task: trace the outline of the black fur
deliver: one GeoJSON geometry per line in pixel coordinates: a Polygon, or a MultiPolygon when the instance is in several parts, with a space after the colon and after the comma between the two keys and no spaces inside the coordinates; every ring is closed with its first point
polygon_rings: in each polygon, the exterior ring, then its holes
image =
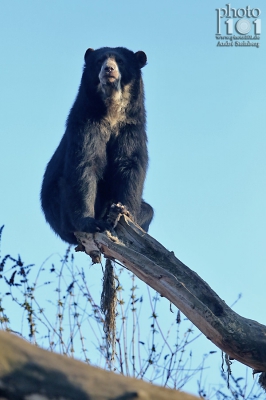
{"type": "Polygon", "coordinates": [[[147,231],[153,216],[153,208],[142,200],[142,195],[148,160],[145,126],[144,92],[140,69],[146,64],[146,56],[144,52],[135,53],[122,47],[114,48],[106,48],[96,50],[88,49],[85,55],[85,65],[78,94],[67,120],[65,133],[58,147],[48,165],[44,176],[41,193],[42,206],[46,219],[56,233],[65,241],[72,244],[77,244],[73,231],[83,231],[93,233],[107,228],[106,216],[112,203],[121,203],[126,206],[138,224],[147,231]]]}

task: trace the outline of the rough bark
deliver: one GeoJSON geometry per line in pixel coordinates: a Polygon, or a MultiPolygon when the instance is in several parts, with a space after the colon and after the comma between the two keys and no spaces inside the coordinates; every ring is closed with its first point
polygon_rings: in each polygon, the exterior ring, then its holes
{"type": "MultiPolygon", "coordinates": [[[[204,280],[175,257],[174,253],[169,251],[153,238],[133,223],[130,219],[123,215],[118,223],[115,236],[108,233],[97,233],[94,237],[94,243],[104,256],[118,260],[142,280],[178,307],[199,329],[203,334],[230,357],[252,368],[256,372],[266,371],[266,327],[258,322],[242,317],[233,311],[211,288],[204,280]]],[[[80,232],[76,235],[85,248],[86,253],[90,253],[91,243],[91,236],[80,232]]]]}
{"type": "Polygon", "coordinates": [[[141,400],[197,400],[194,396],[149,384],[143,381],[131,378],[124,377],[120,375],[87,365],[73,359],[43,350],[36,346],[32,345],[10,333],[0,331],[0,344],[1,348],[0,367],[0,400],[132,400],[136,399],[141,400]]]}

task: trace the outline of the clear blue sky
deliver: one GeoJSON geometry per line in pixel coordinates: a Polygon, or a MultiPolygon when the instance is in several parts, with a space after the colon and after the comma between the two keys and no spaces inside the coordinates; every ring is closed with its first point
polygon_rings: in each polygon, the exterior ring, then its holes
{"type": "MultiPolygon", "coordinates": [[[[260,47],[218,47],[215,35],[217,29],[215,9],[225,7],[226,2],[219,0],[191,1],[168,0],[164,2],[141,0],[127,2],[119,0],[107,1],[78,0],[12,1],[2,0],[0,7],[0,55],[1,61],[0,90],[1,128],[0,225],[5,224],[1,255],[20,253],[25,261],[39,264],[51,253],[64,253],[66,245],[57,238],[46,223],[40,208],[39,195],[43,172],[64,131],[65,120],[76,95],[81,76],[84,52],[88,48],[123,46],[135,51],[144,50],[148,56],[148,65],[142,70],[145,85],[150,164],[145,189],[145,199],[154,206],[156,214],[149,233],[175,253],[177,257],[194,270],[230,305],[240,292],[244,296],[234,309],[242,315],[266,324],[265,303],[266,229],[266,44],[265,1],[257,0],[251,3],[235,0],[230,4],[235,8],[260,8],[262,24],[260,47]]],[[[89,263],[82,254],[77,259],[85,265],[89,263]]]]}

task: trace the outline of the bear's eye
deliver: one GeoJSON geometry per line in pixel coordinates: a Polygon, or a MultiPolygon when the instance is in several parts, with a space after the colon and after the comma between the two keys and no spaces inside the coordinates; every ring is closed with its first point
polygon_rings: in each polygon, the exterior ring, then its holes
{"type": "Polygon", "coordinates": [[[102,65],[103,61],[103,59],[99,59],[98,58],[97,63],[98,66],[102,65]]]}
{"type": "Polygon", "coordinates": [[[116,60],[119,65],[123,65],[124,63],[124,61],[123,60],[119,58],[119,59],[116,60]]]}

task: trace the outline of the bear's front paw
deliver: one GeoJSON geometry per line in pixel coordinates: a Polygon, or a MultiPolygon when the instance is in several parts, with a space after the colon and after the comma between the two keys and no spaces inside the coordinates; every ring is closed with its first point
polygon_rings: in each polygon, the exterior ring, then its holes
{"type": "Polygon", "coordinates": [[[108,213],[107,220],[108,224],[109,224],[113,227],[111,228],[115,228],[121,216],[121,215],[125,215],[134,221],[134,219],[130,212],[128,211],[127,207],[121,204],[122,203],[118,203],[116,204],[112,204],[112,206],[110,208],[109,215],[108,213]]]}
{"type": "Polygon", "coordinates": [[[103,232],[107,230],[110,230],[112,228],[111,224],[107,221],[99,220],[95,220],[95,226],[94,224],[95,231],[94,229],[95,233],[98,232],[103,232]]]}

